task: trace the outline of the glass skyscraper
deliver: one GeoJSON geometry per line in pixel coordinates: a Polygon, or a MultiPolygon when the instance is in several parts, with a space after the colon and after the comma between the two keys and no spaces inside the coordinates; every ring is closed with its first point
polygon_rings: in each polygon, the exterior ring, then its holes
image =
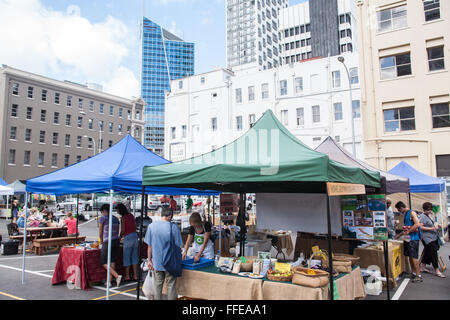
{"type": "Polygon", "coordinates": [[[187,42],[167,31],[159,25],[144,17],[142,28],[142,57],[141,94],[146,103],[144,115],[145,119],[144,146],[162,157],[164,154],[164,118],[165,92],[170,91],[170,81],[189,76],[194,75],[194,44],[187,42]]]}

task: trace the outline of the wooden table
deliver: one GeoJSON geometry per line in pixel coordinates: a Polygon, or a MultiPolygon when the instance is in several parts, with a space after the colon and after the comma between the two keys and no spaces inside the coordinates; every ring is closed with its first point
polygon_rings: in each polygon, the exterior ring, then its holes
{"type": "MultiPolygon", "coordinates": [[[[40,235],[46,231],[51,231],[51,233],[50,237],[52,237],[53,233],[53,231],[57,230],[64,231],[62,230],[67,230],[67,227],[63,226],[65,227],[32,227],[28,228],[27,226],[27,235],[37,235],[36,237],[40,235]]],[[[19,228],[19,231],[24,231],[24,228],[19,228]]]]}

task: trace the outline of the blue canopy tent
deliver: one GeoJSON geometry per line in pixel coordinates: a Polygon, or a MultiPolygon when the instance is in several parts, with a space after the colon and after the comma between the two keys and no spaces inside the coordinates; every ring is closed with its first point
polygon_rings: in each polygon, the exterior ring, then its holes
{"type": "Polygon", "coordinates": [[[0,185],[3,186],[7,186],[8,185],[1,177],[0,179],[0,185]]]}
{"type": "MultiPolygon", "coordinates": [[[[409,178],[410,184],[410,193],[426,193],[430,194],[432,193],[439,194],[441,225],[442,229],[442,234],[444,237],[444,223],[442,203],[442,193],[446,193],[446,184],[445,180],[427,175],[415,169],[404,161],[401,161],[400,163],[390,170],[388,172],[392,174],[409,178]]],[[[411,198],[410,200],[410,208],[411,206],[411,198]]]]}
{"type": "MultiPolygon", "coordinates": [[[[171,162],[149,151],[131,136],[127,136],[105,151],[90,158],[62,169],[27,180],[26,191],[32,193],[62,195],[67,194],[74,194],[108,192],[110,196],[110,208],[109,221],[112,221],[112,198],[113,192],[130,193],[180,195],[217,195],[221,192],[194,189],[190,188],[148,187],[142,188],[142,171],[144,166],[153,166],[171,162]]],[[[110,279],[110,250],[111,246],[109,242],[108,249],[108,270],[107,279],[110,279]]],[[[25,250],[24,249],[22,281],[24,283],[25,250]]],[[[107,281],[107,299],[109,299],[109,281],[107,281]]],[[[109,228],[108,240],[110,241],[112,228],[109,228]]]]}

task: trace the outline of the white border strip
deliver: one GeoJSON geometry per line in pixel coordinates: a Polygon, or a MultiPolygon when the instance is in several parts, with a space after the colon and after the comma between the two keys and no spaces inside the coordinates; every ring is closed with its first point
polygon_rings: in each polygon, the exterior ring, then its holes
{"type": "MultiPolygon", "coordinates": [[[[34,271],[24,270],[27,274],[28,273],[45,277],[49,278],[53,278],[53,276],[34,271]]],[[[22,272],[22,269],[4,265],[0,265],[0,267],[5,268],[22,272]]]]}
{"type": "Polygon", "coordinates": [[[404,279],[400,286],[397,290],[395,294],[394,295],[391,300],[399,300],[399,299],[406,287],[410,280],[411,279],[404,279]]]}

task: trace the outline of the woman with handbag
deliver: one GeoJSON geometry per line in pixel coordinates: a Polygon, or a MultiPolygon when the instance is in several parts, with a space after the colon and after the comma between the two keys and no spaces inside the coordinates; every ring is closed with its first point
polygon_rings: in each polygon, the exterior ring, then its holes
{"type": "Polygon", "coordinates": [[[424,248],[422,257],[421,262],[421,272],[430,273],[426,268],[426,264],[432,264],[435,271],[436,276],[443,278],[446,276],[442,274],[439,269],[438,258],[439,240],[439,236],[437,232],[440,226],[436,223],[434,223],[433,216],[432,207],[432,203],[428,202],[424,202],[423,207],[424,213],[420,216],[420,221],[422,233],[422,243],[424,244],[424,248]]]}

